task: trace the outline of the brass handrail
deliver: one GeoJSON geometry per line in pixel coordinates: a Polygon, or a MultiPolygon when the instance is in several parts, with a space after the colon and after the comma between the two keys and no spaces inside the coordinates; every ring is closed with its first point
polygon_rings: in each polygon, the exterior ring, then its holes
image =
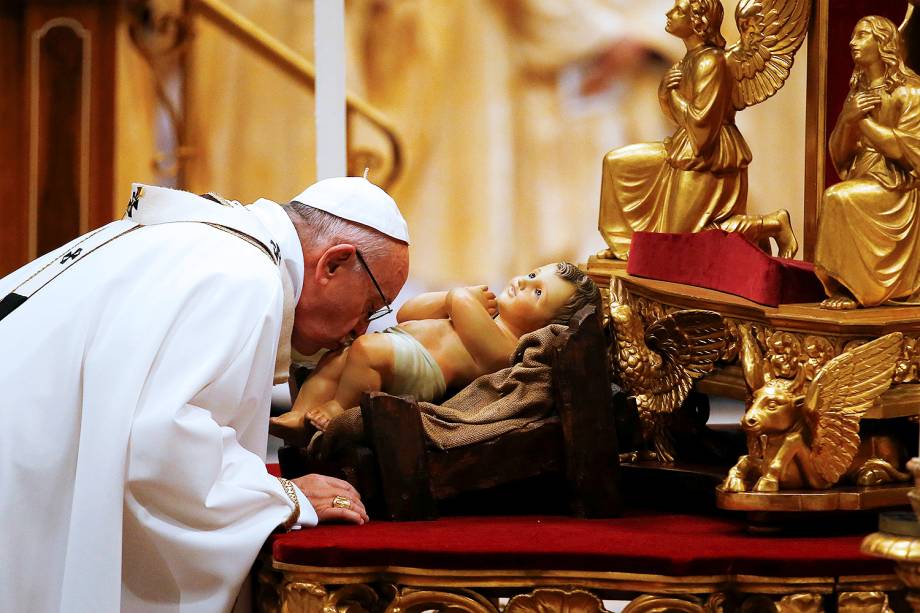
{"type": "MultiPolygon", "coordinates": [[[[314,64],[277,39],[253,22],[220,0],[190,0],[188,4],[189,11],[203,16],[251,50],[297,81],[307,86],[311,91],[315,91],[315,69],[314,64]]],[[[349,121],[353,113],[362,116],[383,132],[390,144],[392,155],[392,164],[388,175],[377,183],[385,189],[391,187],[402,171],[402,147],[395,128],[384,114],[362,98],[350,92],[346,92],[346,105],[349,121]]]]}

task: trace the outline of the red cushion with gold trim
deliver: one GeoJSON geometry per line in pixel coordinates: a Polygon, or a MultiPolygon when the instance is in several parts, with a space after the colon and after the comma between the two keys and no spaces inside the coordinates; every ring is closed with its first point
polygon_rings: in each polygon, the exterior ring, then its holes
{"type": "Polygon", "coordinates": [[[828,536],[757,536],[747,533],[742,517],[709,517],[678,514],[646,513],[605,520],[584,520],[555,516],[483,517],[445,517],[436,521],[403,523],[379,521],[362,526],[330,525],[274,536],[272,543],[274,560],[286,563],[321,567],[396,566],[459,570],[494,569],[521,570],[535,569],[642,573],[678,576],[744,574],[777,577],[886,574],[893,572],[891,561],[863,556],[858,549],[865,533],[828,536]]]}
{"type": "Polygon", "coordinates": [[[707,288],[736,295],[758,303],[774,307],[783,304],[821,301],[825,296],[823,288],[813,271],[813,266],[806,262],[769,256],[739,234],[715,229],[698,233],[664,233],[636,232],[631,241],[627,272],[631,275],[707,288]]]}

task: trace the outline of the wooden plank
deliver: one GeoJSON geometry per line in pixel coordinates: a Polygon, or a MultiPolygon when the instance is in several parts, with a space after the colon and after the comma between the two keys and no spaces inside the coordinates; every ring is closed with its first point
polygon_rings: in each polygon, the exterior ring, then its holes
{"type": "Polygon", "coordinates": [[[495,487],[503,484],[552,472],[561,472],[563,463],[563,448],[560,422],[556,418],[527,425],[521,428],[504,434],[497,438],[477,444],[447,450],[430,452],[428,459],[432,494],[439,500],[452,497],[461,493],[495,487]]]}
{"type": "Polygon", "coordinates": [[[572,505],[575,515],[587,517],[607,517],[619,514],[622,508],[622,499],[619,488],[619,465],[617,440],[606,348],[607,342],[601,328],[598,315],[592,307],[586,307],[577,313],[566,334],[568,338],[564,345],[558,348],[554,369],[554,385],[557,407],[563,427],[566,461],[566,474],[574,495],[572,505]]]}
{"type": "Polygon", "coordinates": [[[418,407],[414,402],[379,392],[364,393],[361,402],[361,407],[365,433],[376,456],[380,475],[380,481],[387,519],[400,521],[435,519],[437,515],[435,501],[430,489],[430,480],[425,445],[425,438],[418,407]]]}

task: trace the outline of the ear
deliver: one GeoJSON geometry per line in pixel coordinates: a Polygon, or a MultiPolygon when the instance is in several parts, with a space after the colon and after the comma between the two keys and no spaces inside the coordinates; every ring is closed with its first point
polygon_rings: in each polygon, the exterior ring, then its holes
{"type": "Polygon", "coordinates": [[[317,283],[322,285],[327,283],[340,271],[345,264],[355,257],[356,247],[352,244],[345,243],[341,244],[337,244],[327,248],[318,258],[314,271],[314,276],[317,283]]]}

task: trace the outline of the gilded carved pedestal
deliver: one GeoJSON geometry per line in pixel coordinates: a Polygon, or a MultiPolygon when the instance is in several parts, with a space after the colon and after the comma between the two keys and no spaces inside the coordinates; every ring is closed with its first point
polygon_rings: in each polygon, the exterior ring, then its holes
{"type": "MultiPolygon", "coordinates": [[[[920,355],[920,308],[903,306],[841,311],[822,309],[816,304],[800,304],[766,307],[738,297],[708,289],[633,277],[599,259],[590,259],[587,272],[603,287],[619,286],[618,296],[606,295],[609,304],[626,302],[647,330],[677,312],[688,309],[712,311],[721,314],[728,340],[715,369],[697,380],[694,386],[698,392],[748,401],[762,393],[745,378],[744,339],[748,337],[747,347],[756,347],[754,365],[774,387],[783,382],[791,400],[802,397],[805,408],[836,403],[828,398],[831,390],[815,391],[823,386],[815,383],[823,369],[825,379],[841,377],[840,360],[849,360],[850,391],[838,400],[850,423],[835,430],[833,446],[841,448],[840,466],[828,471],[826,458],[810,473],[812,461],[828,451],[809,450],[793,467],[790,457],[782,461],[801,472],[801,479],[781,468],[788,483],[776,478],[770,483],[761,483],[753,474],[751,484],[727,483],[718,491],[718,503],[722,508],[751,511],[816,511],[873,509],[905,504],[909,486],[903,483],[909,476],[904,472],[904,430],[908,418],[916,419],[920,388],[917,384],[920,355]],[[857,402],[862,420],[871,420],[870,430],[888,429],[897,436],[875,435],[850,443],[842,433],[857,431],[861,419],[844,406],[849,398],[857,402]],[[874,370],[869,363],[867,342],[887,337],[891,349],[874,370]],[[864,388],[872,376],[879,380],[875,397],[864,388]]],[[[755,428],[749,423],[748,446],[768,448],[767,435],[753,437],[755,428]]],[[[773,406],[776,394],[766,395],[760,404],[773,406]]],[[[815,436],[806,432],[802,447],[807,447],[815,436]]],[[[766,456],[757,456],[766,472],[766,456]]]]}
{"type": "Polygon", "coordinates": [[[890,611],[886,592],[900,587],[894,576],[773,578],[748,576],[676,577],[610,572],[546,571],[517,572],[496,570],[456,571],[397,567],[335,568],[309,567],[276,563],[270,568],[271,560],[263,556],[261,570],[256,573],[256,610],[265,613],[387,612],[420,613],[424,611],[476,613],[547,613],[609,613],[605,600],[628,601],[622,613],[726,613],[736,611],[748,613],[819,613],[835,605],[838,611],[846,613],[886,613],[890,611]]]}

